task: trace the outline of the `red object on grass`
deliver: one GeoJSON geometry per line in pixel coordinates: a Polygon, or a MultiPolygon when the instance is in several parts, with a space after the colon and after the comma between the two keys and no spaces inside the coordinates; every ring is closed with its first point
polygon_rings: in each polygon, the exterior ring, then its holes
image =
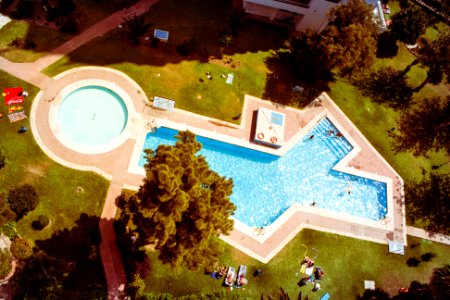
{"type": "Polygon", "coordinates": [[[22,103],[24,102],[23,89],[20,87],[12,87],[10,88],[4,88],[3,93],[4,101],[6,105],[10,105],[15,104],[22,103]]]}

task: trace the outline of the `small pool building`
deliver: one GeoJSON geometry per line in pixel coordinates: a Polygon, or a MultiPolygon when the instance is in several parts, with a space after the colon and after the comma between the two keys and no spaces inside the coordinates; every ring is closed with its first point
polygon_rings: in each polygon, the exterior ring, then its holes
{"type": "Polygon", "coordinates": [[[260,107],[257,111],[256,127],[255,131],[254,138],[255,143],[257,143],[277,148],[280,148],[284,143],[285,121],[285,114],[277,112],[266,108],[260,107]]]}

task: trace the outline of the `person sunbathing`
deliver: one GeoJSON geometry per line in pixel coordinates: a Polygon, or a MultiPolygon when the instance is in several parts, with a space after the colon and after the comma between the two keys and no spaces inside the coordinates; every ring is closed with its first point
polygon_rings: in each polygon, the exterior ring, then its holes
{"type": "Polygon", "coordinates": [[[243,276],[245,275],[241,275],[241,277],[239,279],[239,285],[244,285],[248,283],[248,280],[243,276]]]}

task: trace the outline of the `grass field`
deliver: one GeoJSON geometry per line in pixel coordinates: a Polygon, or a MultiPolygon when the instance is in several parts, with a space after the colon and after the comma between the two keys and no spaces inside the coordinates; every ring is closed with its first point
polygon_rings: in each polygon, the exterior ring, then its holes
{"type": "MultiPolygon", "coordinates": [[[[296,299],[300,290],[312,300],[319,299],[326,291],[335,299],[353,299],[364,292],[363,280],[372,280],[376,281],[376,286],[392,294],[396,294],[400,287],[409,287],[410,283],[415,280],[427,284],[433,269],[441,267],[448,263],[448,246],[410,237],[408,237],[409,246],[405,256],[388,253],[387,246],[351,238],[309,230],[303,230],[276,256],[267,264],[262,264],[230,246],[225,244],[225,253],[220,259],[222,264],[237,267],[241,264],[247,265],[249,284],[243,289],[235,289],[231,292],[250,299],[259,299],[262,293],[272,295],[276,300],[280,286],[289,293],[291,299],[296,299]],[[299,260],[303,258],[305,248],[302,244],[308,248],[307,255],[314,256],[315,252],[311,248],[317,249],[319,254],[315,260],[316,265],[323,268],[325,275],[321,283],[322,291],[312,292],[312,284],[300,288],[297,284],[303,276],[296,276],[299,269],[299,260]],[[409,267],[406,262],[408,258],[414,257],[421,261],[420,255],[431,252],[436,256],[429,262],[423,262],[416,267],[409,267]],[[263,276],[253,278],[252,273],[259,268],[263,270],[263,276]]],[[[162,293],[171,293],[176,296],[199,293],[209,293],[223,289],[221,280],[212,279],[201,271],[189,271],[185,269],[180,269],[175,271],[164,265],[158,260],[156,252],[151,252],[149,256],[151,260],[151,273],[145,280],[148,290],[155,294],[162,293]]]]}
{"type": "MultiPolygon", "coordinates": [[[[74,36],[69,34],[64,34],[50,26],[45,27],[37,25],[33,23],[19,20],[13,20],[0,29],[0,55],[14,62],[32,62],[47,54],[74,36]],[[21,47],[10,44],[17,39],[22,40],[30,45],[34,43],[34,47],[21,47]]],[[[112,13],[125,6],[133,5],[134,0],[130,0],[125,2],[120,0],[99,1],[79,0],[73,0],[76,4],[79,24],[79,32],[83,31],[112,13]]]]}
{"type": "MultiPolygon", "coordinates": [[[[100,256],[93,257],[92,261],[88,262],[86,256],[91,251],[91,255],[98,250],[86,236],[99,234],[98,223],[103,207],[109,182],[102,177],[91,172],[83,172],[70,169],[60,165],[45,155],[37,144],[30,130],[21,134],[17,132],[22,125],[30,129],[29,118],[15,123],[10,123],[7,117],[7,109],[2,100],[0,111],[4,116],[0,121],[0,147],[5,151],[8,165],[0,170],[0,194],[6,197],[11,187],[26,184],[34,186],[39,196],[39,204],[36,209],[17,222],[17,231],[19,235],[30,240],[34,246],[52,256],[60,258],[68,262],[77,262],[77,267],[70,273],[73,278],[79,278],[81,283],[89,284],[97,283],[106,287],[100,256]],[[38,231],[33,229],[31,225],[38,215],[44,215],[50,218],[50,224],[42,230],[38,231]],[[55,251],[55,249],[71,249],[71,255],[67,256],[69,252],[65,251],[55,251]],[[91,278],[91,282],[87,282],[82,278],[91,278]],[[91,250],[87,251],[76,251],[87,248],[91,250]]],[[[38,90],[34,87],[20,80],[0,71],[0,84],[1,88],[17,85],[29,92],[24,105],[25,113],[29,115],[31,104],[38,90]]]]}

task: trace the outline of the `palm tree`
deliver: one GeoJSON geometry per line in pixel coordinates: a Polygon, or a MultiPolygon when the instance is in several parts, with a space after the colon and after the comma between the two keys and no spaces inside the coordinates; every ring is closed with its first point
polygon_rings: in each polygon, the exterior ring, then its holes
{"type": "Polygon", "coordinates": [[[125,25],[128,29],[129,37],[133,45],[138,45],[142,36],[149,32],[150,28],[155,24],[150,23],[146,23],[145,18],[144,16],[140,16],[136,17],[136,16],[129,19],[124,19],[125,23],[125,25]]]}

